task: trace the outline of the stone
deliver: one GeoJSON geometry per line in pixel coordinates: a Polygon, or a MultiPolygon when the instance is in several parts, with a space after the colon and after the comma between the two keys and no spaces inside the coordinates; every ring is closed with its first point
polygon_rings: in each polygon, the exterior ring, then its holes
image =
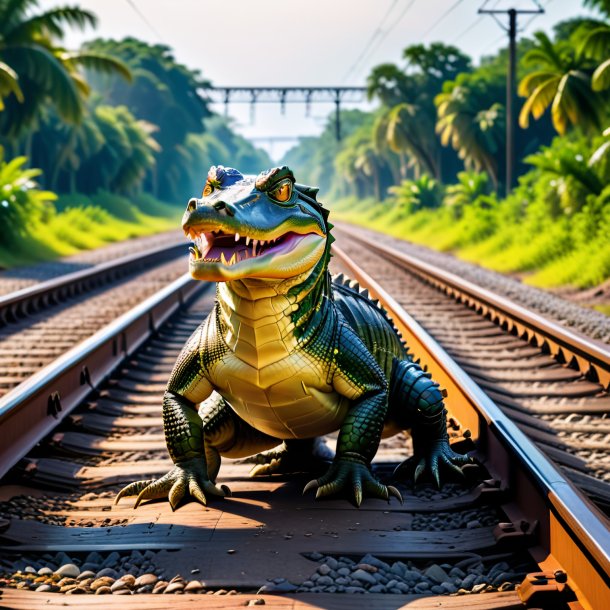
{"type": "Polygon", "coordinates": [[[349,568],[345,567],[341,567],[337,570],[337,574],[340,576],[344,576],[342,577],[348,576],[351,574],[351,570],[349,568]]]}
{"type": "Polygon", "coordinates": [[[450,578],[443,568],[436,564],[432,564],[431,566],[424,571],[424,575],[431,580],[438,584],[445,582],[450,580],[450,578]]]}
{"type": "Polygon", "coordinates": [[[132,591],[130,589],[126,588],[121,588],[123,589],[119,589],[112,592],[114,596],[115,595],[132,595],[132,591]]]}
{"type": "Polygon", "coordinates": [[[328,564],[323,564],[318,567],[318,573],[323,576],[327,575],[332,571],[328,564]]]}
{"type": "Polygon", "coordinates": [[[184,588],[185,592],[197,592],[201,591],[204,587],[200,581],[196,580],[193,580],[188,582],[184,588]]]}
{"type": "Polygon", "coordinates": [[[421,579],[421,575],[419,571],[409,569],[405,569],[405,573],[404,573],[403,577],[406,581],[411,582],[419,581],[421,579]]]}
{"type": "Polygon", "coordinates": [[[168,584],[164,591],[165,594],[169,594],[181,591],[185,588],[185,583],[181,581],[176,581],[168,584]]]}
{"type": "Polygon", "coordinates": [[[451,594],[457,592],[457,587],[451,582],[444,582],[440,585],[443,590],[444,588],[444,592],[451,594]]]}
{"type": "Polygon", "coordinates": [[[256,598],[258,599],[251,599],[247,602],[246,606],[253,606],[264,605],[266,604],[265,600],[261,598],[256,598]]]}
{"type": "Polygon", "coordinates": [[[89,578],[95,578],[97,574],[93,571],[88,570],[86,571],[81,571],[81,572],[77,578],[77,581],[81,582],[82,581],[89,578]]]}
{"type": "Polygon", "coordinates": [[[105,568],[111,567],[119,562],[121,558],[119,553],[115,551],[112,551],[108,556],[102,563],[102,566],[105,568]]]}
{"type": "Polygon", "coordinates": [[[159,593],[163,593],[163,592],[168,585],[169,584],[167,581],[163,581],[161,580],[156,583],[154,587],[153,592],[155,594],[159,593]]]}
{"type": "Polygon", "coordinates": [[[96,578],[109,577],[115,580],[119,577],[118,573],[114,569],[109,567],[105,567],[96,574],[96,578]]]}
{"type": "Polygon", "coordinates": [[[87,594],[87,591],[84,587],[80,586],[76,586],[65,593],[68,595],[78,595],[87,594]]]}
{"type": "Polygon", "coordinates": [[[334,582],[332,578],[328,576],[321,576],[315,583],[319,586],[330,586],[334,584],[334,582]]]}
{"type": "Polygon", "coordinates": [[[313,552],[309,554],[309,558],[314,561],[318,561],[323,558],[323,555],[321,553],[317,552],[313,552]]]}
{"type": "Polygon", "coordinates": [[[454,578],[458,578],[463,579],[466,575],[461,569],[457,567],[453,567],[449,572],[449,575],[454,578]]]}
{"type": "Polygon", "coordinates": [[[402,582],[398,582],[395,586],[394,588],[398,589],[401,593],[409,593],[410,589],[408,585],[402,582]]]}
{"type": "Polygon", "coordinates": [[[369,588],[369,593],[384,593],[386,589],[384,585],[378,584],[369,588]]]}
{"type": "Polygon", "coordinates": [[[349,586],[351,587],[346,587],[345,592],[351,594],[366,593],[366,589],[365,589],[361,587],[353,586],[349,586]]]}
{"type": "Polygon", "coordinates": [[[431,591],[437,595],[441,595],[446,593],[442,586],[438,585],[433,585],[430,589],[431,591]]]}
{"type": "Polygon", "coordinates": [[[102,586],[95,590],[95,594],[98,595],[112,594],[111,588],[108,586],[102,586]]]}
{"type": "Polygon", "coordinates": [[[50,592],[52,588],[51,585],[47,584],[41,584],[34,590],[37,592],[50,592]]]}
{"type": "Polygon", "coordinates": [[[470,590],[473,585],[478,575],[474,574],[469,574],[463,578],[461,585],[462,588],[470,590]]]}
{"type": "Polygon", "coordinates": [[[486,583],[481,583],[473,586],[472,591],[472,593],[478,593],[482,591],[487,587],[486,583]]]}
{"type": "Polygon", "coordinates": [[[63,565],[57,569],[55,573],[62,577],[76,578],[80,573],[80,569],[76,565],[72,563],[68,563],[63,565]]]}
{"type": "Polygon", "coordinates": [[[377,567],[367,563],[360,563],[355,566],[356,569],[360,569],[370,573],[375,573],[379,570],[378,569],[377,567]]]}
{"type": "Polygon", "coordinates": [[[159,578],[154,574],[150,573],[146,573],[141,575],[135,580],[134,585],[135,587],[139,587],[156,584],[159,578]]]}
{"type": "Polygon", "coordinates": [[[375,578],[370,573],[365,571],[361,569],[356,569],[352,574],[352,579],[356,579],[363,582],[373,585],[377,584],[376,583],[375,578]]]}
{"type": "Polygon", "coordinates": [[[469,529],[473,529],[482,527],[481,526],[481,522],[477,519],[473,519],[475,520],[471,520],[466,523],[466,528],[469,529]]]}
{"type": "Polygon", "coordinates": [[[422,582],[417,583],[414,588],[416,592],[420,593],[424,591],[427,591],[430,587],[429,583],[428,583],[424,581],[420,581],[422,582]]]}
{"type": "Polygon", "coordinates": [[[374,556],[370,554],[366,554],[361,560],[361,563],[366,564],[372,565],[378,569],[388,571],[390,570],[390,565],[374,556]]]}
{"type": "Polygon", "coordinates": [[[338,562],[335,558],[331,557],[327,557],[324,562],[331,570],[337,570],[339,566],[338,562]]]}
{"type": "Polygon", "coordinates": [[[111,590],[113,593],[118,590],[128,588],[128,586],[126,582],[120,579],[116,581],[111,585],[111,590]]]}
{"type": "Polygon", "coordinates": [[[399,576],[404,577],[406,572],[407,568],[405,564],[399,561],[396,562],[391,565],[390,570],[391,573],[399,576]]]}
{"type": "Polygon", "coordinates": [[[52,574],[54,572],[48,567],[43,567],[39,569],[37,573],[40,576],[48,576],[52,574]]]}
{"type": "Polygon", "coordinates": [[[131,574],[126,574],[121,577],[120,577],[119,581],[121,581],[125,583],[128,587],[133,587],[135,583],[136,578],[131,574]]]}

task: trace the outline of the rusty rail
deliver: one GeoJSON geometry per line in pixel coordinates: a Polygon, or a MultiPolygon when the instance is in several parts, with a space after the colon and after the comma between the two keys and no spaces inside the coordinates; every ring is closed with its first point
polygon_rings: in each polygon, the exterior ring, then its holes
{"type": "Polygon", "coordinates": [[[50,305],[58,303],[144,267],[166,260],[184,253],[184,244],[180,243],[170,246],[164,246],[133,254],[93,266],[89,268],[70,273],[21,289],[0,297],[0,327],[22,318],[50,305]]]}
{"type": "MultiPolygon", "coordinates": [[[[538,546],[529,550],[540,566],[553,573],[559,570],[568,576],[568,583],[584,607],[593,609],[610,606],[610,533],[607,520],[563,475],[459,366],[451,358],[441,346],[377,283],[335,245],[334,253],[349,270],[351,275],[374,297],[378,299],[388,311],[413,352],[448,392],[447,405],[450,412],[463,426],[471,430],[473,440],[486,456],[485,466],[501,481],[510,481],[513,497],[518,500],[512,505],[503,507],[515,524],[537,525],[536,531],[538,546]]],[[[488,295],[490,309],[498,307],[487,291],[473,287],[488,295]]],[[[376,249],[394,257],[394,252],[375,244],[376,249]]],[[[437,270],[431,269],[436,275],[442,275],[437,270]]],[[[415,261],[420,265],[431,266],[415,261]]]]}
{"type": "Polygon", "coordinates": [[[0,444],[0,477],[46,435],[104,379],[145,341],[176,310],[206,285],[193,280],[186,274],[58,358],[0,399],[0,428],[3,435],[0,444]]]}
{"type": "Polygon", "coordinates": [[[610,347],[562,326],[517,304],[509,299],[496,294],[454,274],[437,268],[414,257],[379,243],[370,242],[355,234],[350,234],[350,238],[404,267],[427,282],[506,328],[507,332],[512,332],[542,348],[546,348],[559,361],[576,367],[584,374],[601,385],[605,389],[610,389],[610,347]]]}

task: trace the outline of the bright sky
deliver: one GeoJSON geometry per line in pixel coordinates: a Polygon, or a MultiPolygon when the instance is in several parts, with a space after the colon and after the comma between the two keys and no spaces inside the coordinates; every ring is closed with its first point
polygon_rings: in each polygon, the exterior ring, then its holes
{"type": "MultiPolygon", "coordinates": [[[[152,43],[162,42],[172,47],[178,61],[198,70],[216,86],[363,85],[372,67],[385,62],[401,63],[402,49],[411,44],[439,41],[455,44],[476,60],[506,44],[506,35],[490,15],[477,15],[479,7],[502,9],[536,9],[534,0],[371,0],[227,0],[223,2],[206,0],[74,0],[77,4],[96,13],[100,21],[95,32],[71,33],[65,42],[69,49],[94,36],[120,38],[131,35],[152,43]]],[[[308,119],[302,105],[288,105],[284,115],[275,104],[257,105],[255,122],[251,124],[249,105],[232,103],[228,113],[236,119],[238,130],[247,137],[315,135],[320,132],[332,105],[315,104],[308,119]]],[[[546,14],[534,18],[527,14],[519,17],[518,25],[526,36],[538,29],[550,30],[554,23],[576,16],[593,15],[590,10],[583,9],[581,0],[540,0],[546,14]]],[[[277,159],[292,144],[257,140],[277,159]]],[[[52,0],[40,0],[41,8],[75,3],[52,0]]],[[[508,23],[505,15],[497,15],[502,24],[508,23]]],[[[215,109],[224,113],[223,105],[215,109]]]]}

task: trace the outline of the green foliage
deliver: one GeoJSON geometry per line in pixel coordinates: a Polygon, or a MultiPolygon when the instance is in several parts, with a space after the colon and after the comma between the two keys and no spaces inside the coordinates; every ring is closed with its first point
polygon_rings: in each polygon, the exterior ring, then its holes
{"type": "Polygon", "coordinates": [[[417,180],[405,180],[400,185],[392,187],[388,190],[395,196],[396,204],[406,216],[422,209],[431,209],[438,208],[442,202],[443,191],[442,186],[438,181],[425,174],[417,180]]]}
{"type": "Polygon", "coordinates": [[[397,195],[392,205],[380,205],[369,202],[360,206],[353,201],[341,202],[333,208],[333,216],[362,224],[436,249],[453,251],[461,257],[501,272],[526,274],[524,281],[540,286],[549,287],[569,284],[579,287],[595,286],[610,278],[610,200],[608,144],[610,132],[591,141],[576,135],[558,138],[531,159],[531,168],[508,198],[499,201],[494,194],[486,194],[487,180],[482,175],[461,173],[458,184],[447,186],[442,207],[432,209],[410,204],[411,186],[408,182],[394,189],[397,195]],[[461,214],[455,214],[455,206],[461,207],[461,214]],[[410,213],[405,213],[405,200],[410,213]]]}

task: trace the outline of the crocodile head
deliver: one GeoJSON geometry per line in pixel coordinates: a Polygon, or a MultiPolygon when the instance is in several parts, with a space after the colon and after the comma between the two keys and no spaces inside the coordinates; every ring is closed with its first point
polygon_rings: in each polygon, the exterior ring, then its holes
{"type": "Polygon", "coordinates": [[[193,242],[189,261],[190,273],[195,279],[211,281],[226,281],[250,278],[263,279],[283,279],[297,276],[313,268],[328,254],[329,236],[328,212],[315,200],[317,189],[296,184],[292,171],[287,167],[274,168],[260,173],[257,177],[244,176],[237,170],[214,165],[209,171],[202,197],[190,199],[183,218],[183,229],[193,242]]]}

